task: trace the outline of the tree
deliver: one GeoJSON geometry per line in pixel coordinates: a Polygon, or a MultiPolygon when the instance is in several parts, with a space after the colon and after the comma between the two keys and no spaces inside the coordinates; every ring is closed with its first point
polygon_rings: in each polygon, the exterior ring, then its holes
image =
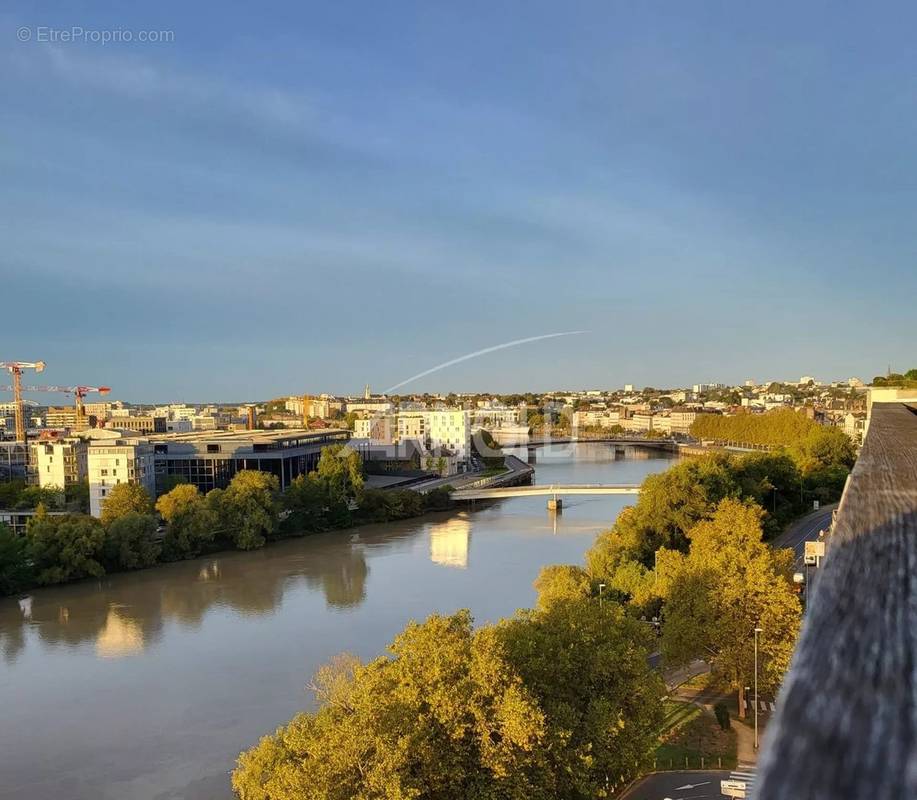
{"type": "Polygon", "coordinates": [[[23,488],[19,494],[15,505],[15,509],[32,509],[42,504],[46,509],[59,510],[63,508],[65,500],[65,494],[62,489],[55,487],[41,487],[32,485],[23,488]]]}
{"type": "Polygon", "coordinates": [[[42,518],[33,520],[27,531],[28,555],[34,564],[37,583],[43,585],[59,583],[86,577],[99,577],[106,572],[102,565],[105,540],[105,531],[97,519],[83,515],[70,514],[58,516],[46,515],[42,518]]]}
{"type": "Polygon", "coordinates": [[[217,515],[208,505],[196,486],[185,483],[176,486],[157,500],[156,509],[167,523],[167,527],[163,542],[163,555],[170,560],[194,557],[213,541],[219,522],[217,515]]]}
{"type": "Polygon", "coordinates": [[[621,606],[588,599],[552,603],[545,611],[525,611],[496,627],[510,664],[544,715],[545,741],[552,798],[591,798],[607,796],[608,782],[633,777],[657,743],[658,730],[662,722],[662,698],[665,693],[664,683],[647,662],[649,635],[644,625],[625,615],[621,606]]]}
{"type": "Polygon", "coordinates": [[[291,533],[300,533],[306,531],[323,531],[345,526],[351,522],[351,514],[348,502],[338,495],[333,496],[327,483],[319,478],[316,472],[307,475],[301,475],[296,478],[282,495],[281,504],[286,515],[283,525],[284,529],[291,533]]]}
{"type": "Polygon", "coordinates": [[[662,683],[647,663],[642,627],[618,610],[592,600],[556,604],[547,611],[522,614],[502,624],[474,629],[468,611],[409,624],[390,646],[390,654],[365,665],[343,656],[317,674],[311,685],[319,705],[317,712],[301,714],[240,757],[232,783],[241,800],[267,800],[377,798],[440,800],[547,800],[605,796],[608,780],[631,775],[653,745],[661,716],[662,683]]]}
{"type": "Polygon", "coordinates": [[[130,570],[147,567],[156,563],[162,548],[161,544],[155,539],[157,527],[155,515],[129,512],[112,521],[106,532],[105,551],[105,560],[110,569],[130,570]]]}
{"type": "Polygon", "coordinates": [[[253,549],[263,546],[267,538],[277,529],[277,509],[275,505],[275,496],[279,489],[279,482],[276,476],[269,473],[253,470],[242,470],[235,475],[221,499],[225,503],[224,510],[229,523],[229,534],[235,546],[239,549],[253,549]]]}
{"type": "Polygon", "coordinates": [[[543,610],[560,601],[581,600],[591,596],[592,590],[591,581],[588,574],[581,567],[570,565],[550,565],[542,568],[534,583],[535,588],[538,594],[537,604],[538,608],[543,610]]]}
{"type": "Polygon", "coordinates": [[[824,427],[820,426],[809,431],[805,437],[795,444],[792,451],[803,473],[811,472],[821,468],[839,466],[846,468],[851,468],[856,458],[856,452],[853,442],[842,429],[824,427]]]}
{"type": "Polygon", "coordinates": [[[412,623],[391,643],[390,654],[363,666],[348,658],[319,673],[312,684],[321,708],[313,714],[302,714],[241,756],[233,776],[233,787],[242,800],[292,800],[302,798],[424,798],[431,800],[549,797],[544,752],[540,744],[544,736],[543,716],[504,657],[493,629],[475,633],[467,610],[448,617],[432,616],[423,624],[412,623]]]}
{"type": "Polygon", "coordinates": [[[65,500],[67,507],[81,513],[89,513],[90,507],[90,499],[88,478],[84,480],[70,484],[65,487],[65,500]]]}
{"type": "Polygon", "coordinates": [[[116,519],[129,513],[134,512],[141,514],[150,514],[153,510],[153,503],[146,489],[138,483],[120,483],[112,487],[102,507],[101,518],[103,525],[108,526],[116,519]]]}
{"type": "Polygon", "coordinates": [[[739,717],[744,717],[744,688],[753,676],[753,637],[755,627],[760,627],[759,646],[762,666],[760,674],[764,687],[776,689],[788,665],[800,623],[801,608],[791,581],[792,551],[774,551],[762,541],[762,509],[752,503],[725,498],[718,506],[712,518],[699,523],[690,530],[691,548],[681,573],[673,580],[665,601],[662,650],[666,663],[675,666],[701,657],[711,663],[714,674],[722,684],[739,692],[739,717]]]}
{"type": "Polygon", "coordinates": [[[18,536],[6,525],[0,522],[0,595],[14,594],[27,588],[32,585],[34,578],[33,570],[29,562],[27,548],[27,541],[25,537],[18,536]]]}
{"type": "Polygon", "coordinates": [[[317,479],[324,484],[330,500],[339,502],[359,499],[363,486],[363,471],[361,458],[357,451],[345,445],[331,445],[322,449],[317,469],[317,479]]]}

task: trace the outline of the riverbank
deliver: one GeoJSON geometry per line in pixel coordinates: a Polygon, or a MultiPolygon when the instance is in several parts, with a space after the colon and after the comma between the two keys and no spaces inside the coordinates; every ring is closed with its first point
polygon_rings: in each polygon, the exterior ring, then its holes
{"type": "MultiPolygon", "coordinates": [[[[378,655],[409,620],[468,607],[477,621],[495,621],[536,602],[532,583],[543,565],[579,561],[598,533],[612,523],[628,498],[607,497],[577,499],[559,515],[547,515],[543,502],[533,498],[502,500],[474,510],[436,512],[411,519],[287,539],[255,551],[228,551],[139,571],[35,590],[25,599],[0,598],[0,655],[4,679],[0,684],[5,723],[0,728],[0,799],[145,800],[157,796],[202,800],[231,800],[228,776],[237,754],[311,703],[303,686],[315,669],[344,650],[368,661],[378,655]],[[85,737],[85,719],[94,719],[94,736],[85,737]]],[[[549,449],[539,455],[538,480],[557,483],[635,482],[672,464],[668,457],[615,459],[606,446],[579,445],[564,454],[549,449]]]]}

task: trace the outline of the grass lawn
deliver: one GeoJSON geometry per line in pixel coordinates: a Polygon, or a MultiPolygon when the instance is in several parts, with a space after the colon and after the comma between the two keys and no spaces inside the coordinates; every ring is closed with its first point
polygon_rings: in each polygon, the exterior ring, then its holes
{"type": "Polygon", "coordinates": [[[664,702],[665,719],[660,734],[660,743],[654,756],[654,769],[663,770],[667,769],[734,768],[737,762],[736,757],[737,745],[735,732],[731,730],[723,731],[712,714],[692,704],[669,699],[664,702]]]}

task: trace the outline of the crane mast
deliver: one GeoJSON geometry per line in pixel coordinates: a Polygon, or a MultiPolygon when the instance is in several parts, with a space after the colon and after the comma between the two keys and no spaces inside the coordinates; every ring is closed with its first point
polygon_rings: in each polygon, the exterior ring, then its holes
{"type": "Polygon", "coordinates": [[[13,382],[14,410],[16,442],[27,442],[27,432],[24,415],[22,393],[22,374],[24,369],[32,369],[38,372],[43,372],[46,363],[42,361],[32,362],[14,361],[10,362],[0,362],[0,369],[5,369],[11,374],[13,382]]]}

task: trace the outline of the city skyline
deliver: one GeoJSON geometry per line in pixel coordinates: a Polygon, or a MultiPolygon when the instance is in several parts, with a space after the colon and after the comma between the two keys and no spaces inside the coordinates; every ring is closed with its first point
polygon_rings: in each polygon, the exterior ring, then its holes
{"type": "Polygon", "coordinates": [[[911,299],[917,292],[911,185],[917,169],[909,132],[917,122],[911,88],[917,57],[907,38],[916,11],[907,5],[882,18],[865,9],[835,16],[785,3],[754,9],[715,4],[688,9],[526,6],[524,17],[507,8],[451,9],[409,4],[359,10],[283,6],[269,16],[239,9],[218,14],[166,2],[142,9],[48,4],[40,20],[28,5],[14,2],[0,15],[6,142],[1,195],[6,333],[0,358],[45,360],[61,383],[105,382],[121,397],[243,398],[279,394],[301,385],[344,394],[368,382],[380,389],[467,352],[549,331],[588,330],[586,335],[523,347],[461,364],[407,388],[415,391],[674,383],[811,372],[865,379],[908,360],[911,299]],[[38,27],[52,21],[96,29],[171,31],[171,42],[41,42],[38,27]]]}

